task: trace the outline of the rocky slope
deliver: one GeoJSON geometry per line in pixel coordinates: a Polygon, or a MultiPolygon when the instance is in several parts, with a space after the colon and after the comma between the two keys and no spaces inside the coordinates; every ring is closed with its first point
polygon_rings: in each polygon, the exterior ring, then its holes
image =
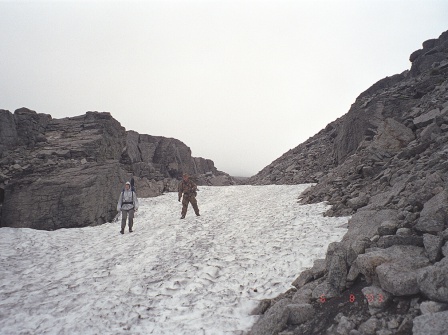
{"type": "Polygon", "coordinates": [[[218,171],[211,160],[192,157],[190,148],[180,141],[175,139],[139,134],[133,131],[127,131],[108,113],[89,112],[81,116],[54,120],[50,115],[37,113],[23,107],[13,113],[0,109],[0,226],[52,229],[88,226],[110,221],[116,214],[116,202],[124,182],[134,176],[139,196],[144,197],[160,195],[164,191],[177,191],[177,180],[184,171],[197,178],[201,185],[228,185],[236,182],[225,173],[218,171]]]}
{"type": "Polygon", "coordinates": [[[318,260],[313,268],[301,273],[293,284],[295,288],[276,299],[264,301],[256,312],[263,315],[253,329],[252,334],[383,334],[447,334],[448,322],[448,154],[448,30],[438,38],[423,42],[423,48],[411,54],[412,69],[379,81],[359,96],[347,114],[328,125],[325,129],[294,149],[288,152],[250,179],[251,184],[263,184],[318,183],[302,194],[302,203],[326,201],[333,205],[326,215],[353,215],[349,223],[348,232],[341,242],[330,244],[325,260],[318,260]]]}

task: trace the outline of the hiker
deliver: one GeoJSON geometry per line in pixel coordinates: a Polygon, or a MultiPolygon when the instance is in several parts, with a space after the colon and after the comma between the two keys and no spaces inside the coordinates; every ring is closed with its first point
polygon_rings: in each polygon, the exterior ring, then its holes
{"type": "Polygon", "coordinates": [[[129,214],[129,232],[133,232],[132,227],[133,229],[133,224],[134,212],[137,211],[139,206],[137,197],[135,193],[131,188],[131,182],[126,182],[124,190],[120,194],[117,206],[117,211],[122,213],[121,234],[124,234],[124,230],[126,226],[126,221],[129,214]]]}
{"type": "Polygon", "coordinates": [[[184,219],[186,215],[189,203],[191,203],[196,215],[200,216],[196,198],[197,192],[197,187],[195,183],[189,179],[188,174],[184,173],[183,176],[183,180],[179,183],[178,188],[178,201],[180,202],[183,193],[181,219],[184,219]]]}

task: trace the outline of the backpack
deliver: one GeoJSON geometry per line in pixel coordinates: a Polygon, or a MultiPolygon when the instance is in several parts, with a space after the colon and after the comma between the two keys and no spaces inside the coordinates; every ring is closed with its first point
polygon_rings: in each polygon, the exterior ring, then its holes
{"type": "MultiPolygon", "coordinates": [[[[135,183],[134,178],[131,178],[130,184],[131,184],[130,190],[132,191],[132,202],[129,204],[133,204],[133,198],[134,192],[136,195],[135,183]]],[[[124,204],[128,204],[130,203],[124,202],[123,201],[125,188],[123,188],[122,191],[122,205],[124,204]]]]}

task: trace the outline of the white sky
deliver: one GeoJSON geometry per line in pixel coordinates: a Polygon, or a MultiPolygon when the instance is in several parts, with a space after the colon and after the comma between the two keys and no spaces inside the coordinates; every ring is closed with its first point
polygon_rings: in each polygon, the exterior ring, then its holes
{"type": "Polygon", "coordinates": [[[298,145],[336,119],[346,113],[359,94],[381,78],[402,72],[410,67],[409,55],[420,47],[424,40],[437,37],[448,28],[448,0],[422,0],[280,1],[227,0],[185,1],[52,1],[0,2],[0,108],[10,110],[25,107],[59,118],[84,114],[88,110],[109,111],[126,129],[148,134],[177,138],[188,145],[194,155],[212,159],[218,169],[240,177],[253,175],[288,150],[298,145]]]}

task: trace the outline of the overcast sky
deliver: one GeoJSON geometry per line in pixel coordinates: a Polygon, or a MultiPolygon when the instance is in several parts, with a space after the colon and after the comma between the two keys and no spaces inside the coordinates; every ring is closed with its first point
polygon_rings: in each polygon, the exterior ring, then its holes
{"type": "Polygon", "coordinates": [[[23,106],[57,118],[80,115],[88,111],[109,111],[126,129],[148,134],[178,138],[192,149],[193,155],[213,159],[217,168],[236,176],[251,176],[288,150],[305,141],[332,121],[346,113],[359,94],[383,77],[402,72],[410,68],[409,55],[420,47],[424,40],[437,37],[448,28],[448,0],[423,0],[281,1],[217,0],[185,1],[12,1],[0,2],[0,109],[14,110],[23,106]]]}

